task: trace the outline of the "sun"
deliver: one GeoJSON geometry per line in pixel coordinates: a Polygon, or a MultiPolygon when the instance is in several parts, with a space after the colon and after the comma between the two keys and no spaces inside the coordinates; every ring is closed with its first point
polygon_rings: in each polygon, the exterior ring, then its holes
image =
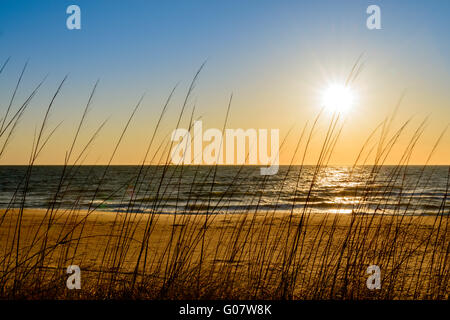
{"type": "Polygon", "coordinates": [[[332,84],[323,91],[322,99],[322,103],[325,108],[334,113],[334,112],[341,113],[345,113],[349,111],[354,104],[355,96],[350,87],[344,85],[338,84],[332,84]]]}

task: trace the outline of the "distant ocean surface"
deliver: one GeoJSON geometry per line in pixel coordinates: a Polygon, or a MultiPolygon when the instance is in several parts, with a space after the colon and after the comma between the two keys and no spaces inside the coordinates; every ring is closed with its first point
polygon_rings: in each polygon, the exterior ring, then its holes
{"type": "Polygon", "coordinates": [[[448,185],[449,166],[409,166],[405,167],[385,166],[376,168],[369,166],[355,168],[347,167],[325,167],[315,174],[316,166],[281,166],[278,173],[273,176],[261,176],[259,166],[192,166],[176,167],[148,166],[141,168],[137,166],[86,166],[67,168],[62,179],[64,167],[60,166],[34,166],[26,184],[27,166],[0,166],[0,208],[22,207],[31,208],[47,208],[53,204],[56,208],[79,209],[95,209],[99,211],[151,213],[173,213],[190,214],[209,213],[214,214],[276,211],[281,212],[321,212],[371,214],[392,214],[425,215],[449,214],[448,185]]]}

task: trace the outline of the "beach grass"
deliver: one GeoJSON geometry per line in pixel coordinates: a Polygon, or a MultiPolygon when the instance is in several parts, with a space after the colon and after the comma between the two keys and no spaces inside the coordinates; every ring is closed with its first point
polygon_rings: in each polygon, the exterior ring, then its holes
{"type": "MultiPolygon", "coordinates": [[[[194,214],[175,213],[161,214],[168,191],[168,182],[180,185],[186,170],[184,165],[171,163],[169,157],[173,144],[155,139],[176,88],[172,90],[162,108],[148,142],[144,158],[126,184],[113,192],[123,195],[124,210],[109,212],[99,210],[108,197],[98,201],[103,182],[142,102],[143,96],[133,105],[97,185],[86,206],[81,206],[84,192],[69,206],[61,206],[73,177],[77,175],[87,149],[101,132],[105,122],[101,123],[88,140],[81,143],[80,135],[98,85],[93,87],[72,140],[68,145],[59,182],[46,208],[32,209],[27,206],[30,180],[37,161],[59,126],[49,128],[48,118],[66,80],[66,76],[57,86],[34,138],[33,146],[25,173],[7,207],[0,210],[0,298],[5,299],[327,299],[449,299],[449,274],[448,190],[450,178],[450,167],[447,176],[447,188],[440,205],[433,214],[422,215],[407,195],[391,193],[400,182],[415,190],[430,177],[425,174],[426,162],[415,182],[406,179],[414,149],[425,128],[426,120],[415,129],[398,163],[389,169],[388,180],[375,201],[371,192],[386,161],[411,121],[405,121],[399,128],[392,128],[395,111],[373,130],[348,172],[348,182],[355,178],[355,172],[365,165],[369,173],[354,192],[360,198],[349,214],[314,213],[311,204],[318,179],[327,167],[344,125],[338,113],[333,116],[326,132],[307,192],[296,191],[292,199],[292,209],[282,212],[257,208],[263,197],[257,192],[247,195],[258,205],[238,213],[218,213],[218,205],[212,200],[219,166],[193,166],[194,170],[208,170],[206,175],[194,174],[192,183],[202,184],[210,191],[202,201],[192,188],[186,205],[194,214]],[[70,291],[66,286],[68,265],[79,265],[82,273],[82,289],[70,291]],[[372,264],[381,268],[381,288],[372,290],[367,287],[367,269],[372,264]],[[407,202],[389,214],[382,214],[384,205],[395,200],[407,202]],[[129,185],[139,193],[153,200],[147,204],[126,192],[129,185]],[[150,170],[149,162],[156,159],[159,164],[158,170],[150,170]],[[293,210],[299,196],[304,204],[301,210],[293,210]],[[374,201],[379,204],[376,209],[367,204],[374,201]],[[144,205],[148,213],[138,213],[144,205]],[[146,192],[148,185],[157,186],[146,192]],[[76,154],[74,146],[82,150],[76,154]]],[[[295,154],[280,185],[291,183],[288,173],[295,173],[297,186],[304,177],[304,161],[317,130],[320,113],[310,125],[306,123],[296,145],[295,154]]],[[[41,85],[42,81],[21,105],[14,109],[14,94],[2,119],[0,130],[0,157],[5,153],[23,114],[41,85]]],[[[187,117],[190,129],[195,118],[195,106],[189,114],[190,99],[203,65],[195,75],[188,88],[175,128],[187,117]]],[[[220,194],[219,203],[225,204],[232,197],[233,189],[220,194]]],[[[243,172],[239,166],[233,178],[234,186],[239,187],[243,172]]],[[[230,98],[223,124],[224,129],[233,106],[230,98]]],[[[439,144],[442,134],[430,152],[429,161],[439,144]]],[[[16,86],[18,91],[25,69],[25,64],[16,86]]],[[[261,189],[268,182],[267,178],[260,182],[261,189]]]]}

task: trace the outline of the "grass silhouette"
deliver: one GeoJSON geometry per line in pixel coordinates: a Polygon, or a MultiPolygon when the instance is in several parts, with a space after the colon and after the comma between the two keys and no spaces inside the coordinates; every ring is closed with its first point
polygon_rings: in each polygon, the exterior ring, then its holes
{"type": "MultiPolygon", "coordinates": [[[[218,178],[225,167],[173,164],[169,161],[172,144],[163,139],[155,146],[160,127],[177,86],[173,88],[163,106],[141,163],[120,187],[105,196],[102,187],[111,171],[114,158],[142,102],[143,96],[135,104],[121,131],[107,165],[88,169],[102,174],[93,186],[87,173],[82,189],[68,197],[75,178],[80,175],[87,150],[101,133],[106,121],[101,123],[83,146],[79,140],[98,85],[97,80],[91,92],[65,157],[56,188],[45,208],[33,209],[27,206],[31,178],[36,168],[36,161],[60,125],[48,129],[48,118],[67,78],[58,85],[47,107],[41,124],[35,135],[29,163],[6,208],[0,210],[0,298],[5,299],[344,299],[449,299],[449,268],[448,197],[450,173],[448,169],[446,189],[434,214],[423,215],[411,195],[402,193],[407,187],[420,194],[422,186],[431,184],[433,173],[427,166],[445,131],[438,139],[415,181],[409,178],[411,155],[425,129],[426,119],[415,130],[399,162],[393,166],[384,165],[410,123],[408,119],[396,131],[391,128],[397,109],[370,134],[344,180],[359,185],[342,195],[359,198],[348,215],[330,213],[318,214],[314,212],[316,190],[322,175],[327,173],[330,160],[344,125],[338,113],[332,116],[315,166],[305,166],[305,162],[322,113],[310,124],[306,123],[297,142],[291,162],[278,172],[279,192],[272,210],[262,206],[263,190],[273,185],[273,177],[263,176],[251,186],[244,182],[252,179],[244,165],[234,167],[231,182],[225,190],[217,190],[218,178]],[[79,264],[82,271],[82,290],[68,290],[65,285],[67,265],[79,264]],[[382,285],[381,290],[368,290],[366,286],[366,268],[374,264],[381,267],[382,285]],[[253,204],[238,214],[228,211],[227,205],[236,194],[240,194],[253,204]],[[295,185],[289,209],[282,213],[278,210],[281,192],[290,182],[295,185]],[[105,213],[99,210],[110,198],[121,196],[123,210],[105,213]],[[181,187],[188,177],[192,177],[185,205],[181,200],[181,187]],[[176,199],[175,214],[162,214],[168,201],[176,199]],[[398,203],[391,214],[381,214],[394,202],[398,203]],[[309,184],[307,191],[300,190],[300,183],[307,180],[309,184]],[[147,165],[155,160],[160,165],[147,165]],[[367,164],[372,156],[374,163],[367,164]]],[[[25,63],[0,126],[0,158],[4,155],[22,116],[45,80],[41,80],[18,108],[14,109],[16,95],[27,67],[25,63]]],[[[203,64],[193,78],[180,109],[175,130],[187,115],[191,132],[195,114],[195,108],[188,114],[189,101],[202,68],[203,64]]],[[[352,81],[361,70],[358,59],[347,81],[352,81]]],[[[233,105],[230,97],[223,126],[224,130],[233,105]]],[[[8,63],[9,59],[1,67],[0,74],[8,63]]]]}

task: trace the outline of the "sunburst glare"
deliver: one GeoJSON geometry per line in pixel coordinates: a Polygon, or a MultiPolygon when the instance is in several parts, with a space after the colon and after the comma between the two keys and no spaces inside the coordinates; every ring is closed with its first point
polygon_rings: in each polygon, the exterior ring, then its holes
{"type": "Polygon", "coordinates": [[[322,105],[330,111],[332,112],[345,113],[349,111],[354,104],[355,99],[355,95],[351,88],[347,86],[339,84],[333,84],[324,90],[322,97],[322,105]]]}

